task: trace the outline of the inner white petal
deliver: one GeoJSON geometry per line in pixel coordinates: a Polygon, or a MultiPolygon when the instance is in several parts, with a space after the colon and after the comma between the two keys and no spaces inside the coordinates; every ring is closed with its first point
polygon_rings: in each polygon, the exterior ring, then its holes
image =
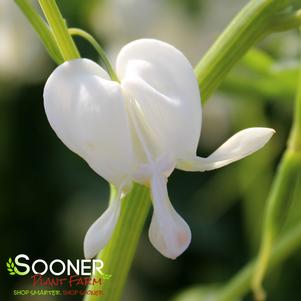
{"type": "Polygon", "coordinates": [[[141,161],[140,167],[133,176],[137,182],[150,186],[152,194],[152,198],[154,209],[153,215],[149,231],[150,240],[154,246],[160,253],[169,258],[174,259],[180,255],[189,246],[191,239],[191,233],[188,225],[178,214],[172,206],[169,199],[167,189],[167,177],[171,174],[175,167],[175,159],[173,155],[169,153],[159,153],[156,144],[155,136],[150,128],[149,129],[143,118],[143,114],[134,98],[128,97],[128,103],[127,107],[132,125],[134,140],[139,144],[135,146],[143,151],[143,161],[141,161]]]}
{"type": "Polygon", "coordinates": [[[90,227],[87,232],[85,236],[84,243],[84,252],[85,258],[92,258],[100,252],[106,245],[110,239],[112,235],[118,220],[120,214],[121,204],[122,191],[122,187],[118,189],[118,193],[116,194],[115,198],[111,200],[108,207],[105,211],[90,227]]]}
{"type": "Polygon", "coordinates": [[[127,103],[126,105],[131,127],[132,141],[134,141],[133,146],[133,150],[139,163],[134,174],[134,180],[142,184],[149,185],[153,172],[153,168],[154,168],[161,173],[169,176],[175,168],[175,157],[170,153],[160,151],[159,147],[158,147],[155,134],[147,124],[144,118],[143,112],[136,100],[131,94],[130,92],[124,89],[123,93],[126,95],[127,103]]]}
{"type": "Polygon", "coordinates": [[[151,183],[151,188],[154,210],[149,232],[149,238],[154,247],[163,255],[174,260],[185,251],[189,245],[191,240],[191,232],[189,227],[183,219],[175,210],[172,206],[169,199],[167,189],[167,180],[165,176],[154,174],[151,183]]]}

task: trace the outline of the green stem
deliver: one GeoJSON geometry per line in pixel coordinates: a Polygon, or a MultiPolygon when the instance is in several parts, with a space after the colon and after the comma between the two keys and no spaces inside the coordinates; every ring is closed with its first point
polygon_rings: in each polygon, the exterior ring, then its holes
{"type": "Polygon", "coordinates": [[[27,0],[15,0],[16,3],[22,11],[35,30],[38,34],[50,56],[57,64],[61,64],[63,62],[63,58],[58,48],[55,40],[52,34],[52,33],[47,25],[43,20],[41,17],[29,3],[27,0]]]}
{"type": "Polygon", "coordinates": [[[289,148],[297,152],[301,152],[301,68],[300,66],[299,73],[299,78],[297,87],[298,87],[295,103],[294,114],[294,121],[292,130],[291,135],[289,141],[289,148]]]}
{"type": "Polygon", "coordinates": [[[265,296],[262,284],[269,262],[272,247],[275,239],[278,234],[280,226],[279,223],[279,217],[283,204],[288,198],[292,186],[298,180],[298,173],[301,169],[301,71],[300,76],[295,103],[294,119],[292,128],[287,149],[284,154],[269,197],[267,201],[266,214],[262,234],[262,239],[253,279],[252,286],[256,300],[265,300],[265,296]]]}
{"type": "Polygon", "coordinates": [[[68,27],[67,29],[66,23],[61,14],[55,0],[39,0],[40,5],[44,13],[47,20],[52,31],[58,46],[65,61],[75,59],[81,57],[76,47],[72,38],[68,32],[68,27]]]}
{"type": "MultiPolygon", "coordinates": [[[[224,288],[219,291],[217,297],[213,298],[212,301],[230,301],[239,300],[249,291],[256,261],[254,261],[245,266],[241,271],[234,276],[224,288]]],[[[271,253],[269,269],[280,264],[284,261],[291,255],[297,251],[301,246],[301,223],[300,223],[284,235],[279,241],[273,248],[271,253]]]]}
{"type": "Polygon", "coordinates": [[[284,154],[279,166],[267,203],[266,213],[264,222],[262,238],[258,259],[256,266],[252,284],[253,289],[257,300],[265,300],[265,295],[262,286],[262,282],[269,263],[270,256],[274,240],[278,233],[279,229],[279,219],[283,203],[289,198],[292,185],[294,185],[301,167],[301,155],[287,150],[284,154]]]}
{"type": "MultiPolygon", "coordinates": [[[[99,300],[106,301],[115,301],[119,300],[134,256],[145,221],[149,211],[151,202],[150,203],[149,189],[136,183],[130,194],[123,201],[121,213],[120,217],[112,238],[109,243],[101,253],[99,256],[105,264],[104,271],[112,275],[112,278],[103,282],[102,288],[104,295],[100,297],[87,295],[84,300],[87,301],[95,301],[99,300]]],[[[90,285],[87,290],[97,290],[99,287],[90,285]]]]}
{"type": "Polygon", "coordinates": [[[95,48],[102,60],[112,80],[119,82],[118,78],[107,57],[105,52],[102,48],[94,38],[94,37],[85,31],[78,28],[69,28],[68,31],[72,36],[79,36],[85,39],[95,48]]]}
{"type": "Polygon", "coordinates": [[[235,64],[247,51],[251,47],[269,32],[274,15],[279,9],[279,2],[282,6],[284,1],[274,0],[251,0],[233,20],[230,24],[220,36],[214,44],[197,65],[195,69],[195,73],[198,80],[201,92],[202,100],[204,103],[216,88],[217,88],[229,71],[235,64]]]}

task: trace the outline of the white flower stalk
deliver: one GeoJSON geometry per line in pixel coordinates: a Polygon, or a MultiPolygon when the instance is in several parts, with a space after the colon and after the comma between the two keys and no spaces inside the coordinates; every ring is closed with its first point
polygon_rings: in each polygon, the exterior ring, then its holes
{"type": "Polygon", "coordinates": [[[150,186],[154,210],[148,236],[155,248],[165,256],[173,259],[180,255],[188,246],[191,240],[191,233],[188,225],[173,208],[168,196],[167,187],[168,178],[175,168],[190,171],[204,171],[221,167],[249,155],[264,146],[274,133],[274,129],[264,128],[251,128],[238,132],[207,158],[197,157],[196,152],[201,129],[202,112],[198,84],[191,65],[182,53],[172,46],[161,41],[149,39],[142,39],[130,43],[122,48],[117,58],[116,71],[120,83],[111,80],[106,72],[97,64],[87,59],[79,59],[67,62],[59,66],[48,79],[44,92],[44,101],[47,117],[52,127],[60,139],[74,152],[83,158],[95,172],[117,187],[118,193],[107,209],[87,232],[84,243],[85,256],[89,258],[95,256],[106,244],[110,238],[117,222],[120,210],[122,195],[129,191],[132,183],[136,182],[150,186]]]}

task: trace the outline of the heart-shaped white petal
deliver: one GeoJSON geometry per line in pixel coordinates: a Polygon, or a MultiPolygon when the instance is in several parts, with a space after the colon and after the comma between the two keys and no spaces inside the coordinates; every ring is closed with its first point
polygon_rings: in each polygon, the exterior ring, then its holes
{"type": "Polygon", "coordinates": [[[149,135],[155,137],[155,142],[158,154],[167,153],[173,153],[176,158],[195,152],[198,144],[201,126],[201,107],[199,90],[197,81],[194,74],[193,69],[186,57],[179,50],[168,44],[157,40],[149,39],[142,39],[130,43],[123,47],[118,55],[116,67],[118,76],[121,81],[122,88],[132,97],[140,108],[142,114],[146,125],[150,130],[149,135]]]}
{"type": "Polygon", "coordinates": [[[275,130],[268,128],[262,128],[258,127],[256,128],[248,128],[238,132],[230,138],[214,152],[206,158],[198,157],[196,156],[192,158],[184,158],[177,162],[177,168],[187,171],[203,171],[216,169],[222,167],[231,163],[239,160],[255,152],[264,146],[270,139],[275,132],[275,130]]]}
{"type": "Polygon", "coordinates": [[[106,210],[91,226],[88,230],[85,237],[84,242],[84,252],[85,258],[92,258],[100,252],[108,242],[111,237],[117,223],[120,214],[121,202],[121,189],[117,194],[115,199],[111,200],[109,206],[106,210]]]}
{"type": "Polygon", "coordinates": [[[152,198],[154,210],[149,231],[149,238],[154,247],[162,254],[166,257],[173,259],[175,259],[185,251],[189,245],[191,240],[191,232],[189,227],[183,219],[175,210],[172,206],[169,199],[166,185],[167,181],[166,177],[163,175],[154,175],[151,182],[151,186],[152,198]]]}
{"type": "Polygon", "coordinates": [[[120,186],[123,181],[131,172],[136,163],[133,156],[131,136],[124,98],[119,84],[110,80],[106,72],[98,64],[86,59],[79,59],[77,60],[69,61],[56,68],[47,81],[44,91],[44,100],[45,110],[49,121],[52,127],[60,139],[73,151],[85,159],[91,167],[100,175],[117,186],[120,186]]]}
{"type": "Polygon", "coordinates": [[[128,187],[133,180],[151,186],[154,210],[148,236],[155,248],[165,256],[173,259],[180,255],[188,246],[191,240],[191,233],[189,227],[171,205],[166,186],[168,177],[175,167],[189,171],[203,171],[218,168],[245,157],[263,147],[275,132],[267,128],[251,128],[238,132],[207,158],[196,157],[196,153],[201,127],[201,105],[198,84],[191,65],[182,53],[172,46],[160,41],[149,39],[133,41],[121,49],[117,59],[117,74],[121,83],[111,81],[107,73],[98,65],[88,59],[80,59],[67,62],[56,68],[46,83],[44,93],[44,105],[49,122],[60,139],[73,151],[86,160],[97,173],[119,188],[119,193],[99,219],[91,226],[86,235],[84,245],[85,256],[90,258],[96,255],[108,242],[116,225],[120,211],[121,187],[128,187]]]}

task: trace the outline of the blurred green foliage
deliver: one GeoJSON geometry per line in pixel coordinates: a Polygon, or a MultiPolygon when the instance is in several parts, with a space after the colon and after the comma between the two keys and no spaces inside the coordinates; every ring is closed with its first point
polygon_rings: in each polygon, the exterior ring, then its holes
{"type": "MultiPolygon", "coordinates": [[[[250,51],[230,73],[219,90],[212,98],[212,106],[204,111],[203,131],[199,151],[203,155],[210,152],[233,133],[242,128],[253,126],[268,126],[276,129],[277,134],[265,149],[246,159],[223,169],[207,173],[193,173],[175,172],[169,182],[170,197],[178,211],[184,216],[192,230],[192,244],[186,252],[174,262],[164,258],[152,248],[147,238],[147,229],[142,237],[124,295],[124,300],[163,301],[208,301],[219,285],[225,282],[256,253],[258,245],[263,209],[277,163],[284,148],[291,123],[293,102],[296,87],[299,44],[297,32],[275,34],[250,51]],[[195,289],[188,289],[189,287],[202,284],[195,289]],[[225,127],[220,127],[222,121],[225,127]]],[[[33,258],[83,258],[82,243],[86,230],[105,208],[109,191],[107,183],[91,171],[83,161],[67,149],[58,139],[49,126],[44,112],[42,98],[44,82],[54,67],[53,63],[44,57],[41,48],[31,65],[14,66],[14,58],[6,58],[0,51],[0,218],[1,228],[4,233],[1,246],[0,288],[1,300],[11,300],[11,290],[29,285],[18,278],[7,275],[4,265],[7,259],[21,253],[29,254],[33,258]],[[2,66],[8,59],[13,72],[9,75],[2,66]]],[[[188,58],[193,62],[202,55],[233,15],[246,1],[166,0],[156,1],[156,7],[151,10],[153,21],[146,25],[148,34],[164,39],[181,49],[189,48],[188,58]],[[173,19],[176,13],[177,18],[173,23],[173,31],[187,34],[169,38],[163,25],[156,27],[153,23],[162,24],[173,19]],[[190,31],[192,25],[195,31],[190,31]]],[[[131,27],[127,24],[115,26],[122,11],[118,10],[118,1],[112,1],[116,10],[104,11],[115,30],[112,39],[108,39],[111,33],[101,34],[103,21],[100,17],[95,24],[95,12],[105,9],[105,1],[77,1],[57,1],[70,26],[80,27],[92,33],[113,56],[114,48],[129,37],[138,38],[142,33],[127,34],[122,27],[131,27]]],[[[297,300],[300,293],[299,276],[301,261],[300,254],[296,254],[284,266],[277,268],[268,280],[267,290],[272,301],[297,300]]],[[[283,226],[283,231],[300,218],[300,185],[296,186],[290,206],[288,223],[283,226]]],[[[16,51],[23,61],[29,60],[22,53],[24,48],[39,49],[38,40],[32,37],[16,51]]],[[[94,51],[86,42],[78,41],[81,52],[86,58],[98,59],[94,51]]],[[[7,31],[11,39],[16,31],[32,32],[30,26],[16,23],[15,30],[7,31]]],[[[128,22],[135,22],[136,11],[132,11],[133,19],[128,22]]],[[[28,300],[23,297],[15,297],[18,301],[28,300]]],[[[16,7],[7,12],[14,15],[16,7]]],[[[9,5],[5,0],[0,8],[9,5]]],[[[71,300],[81,300],[73,296],[71,300]]],[[[149,1],[144,0],[146,6],[149,1]]]]}

